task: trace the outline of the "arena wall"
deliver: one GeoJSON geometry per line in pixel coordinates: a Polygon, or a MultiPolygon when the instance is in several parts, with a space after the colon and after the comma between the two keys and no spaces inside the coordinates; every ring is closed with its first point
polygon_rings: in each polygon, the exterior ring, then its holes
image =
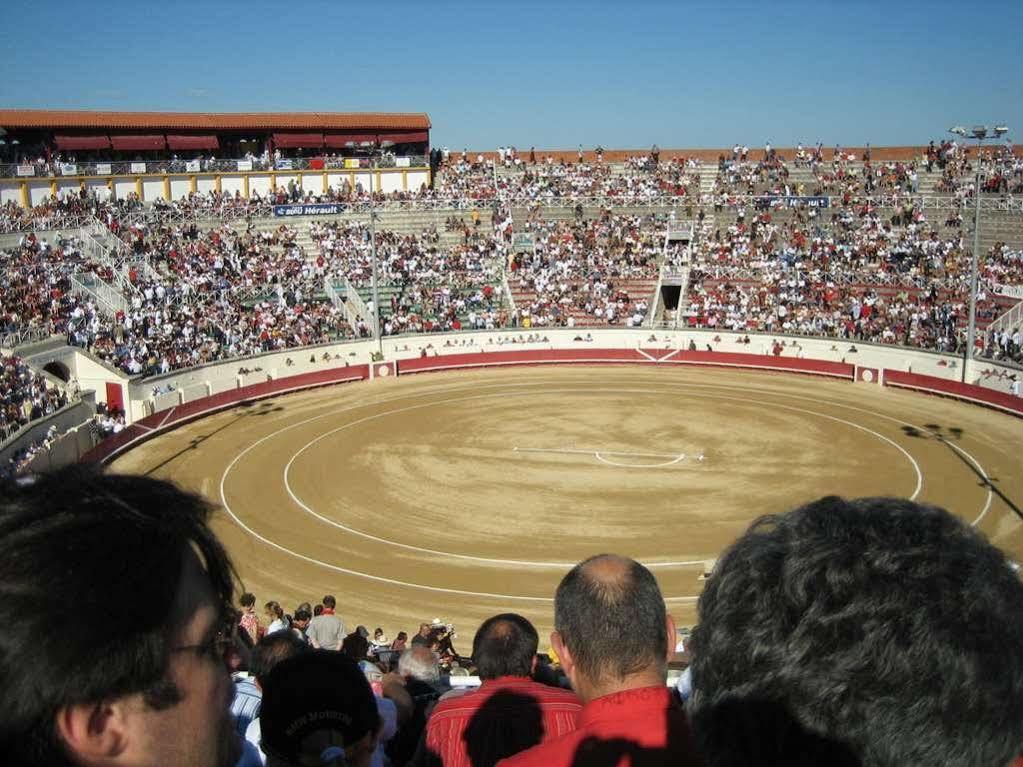
{"type": "Polygon", "coordinates": [[[787,339],[786,354],[770,354],[772,338],[758,337],[748,345],[739,342],[745,335],[686,331],[653,334],[649,331],[553,329],[532,332],[547,341],[514,342],[529,337],[531,331],[495,331],[388,338],[383,341],[384,360],[371,360],[377,342],[365,341],[279,352],[133,382],[130,388],[133,422],[123,432],[108,439],[89,452],[85,460],[104,461],[157,434],[205,415],[245,403],[298,390],[396,375],[408,375],[448,370],[547,364],[624,364],[728,367],[830,377],[868,385],[889,385],[960,399],[1023,416],[1023,399],[991,387],[960,382],[955,357],[866,344],[850,354],[851,343],[817,339],[787,339]],[[720,351],[686,350],[690,337],[700,346],[709,343],[720,351]],[[153,394],[155,387],[166,393],[153,394]]]}
{"type": "MultiPolygon", "coordinates": [[[[648,329],[540,329],[528,330],[503,330],[391,337],[383,339],[382,348],[386,361],[399,361],[399,369],[410,372],[421,363],[411,364],[414,359],[466,353],[477,354],[509,351],[586,350],[582,357],[600,361],[593,350],[645,351],[638,356],[619,361],[663,363],[751,367],[792,371],[807,361],[847,365],[847,369],[884,370],[923,375],[946,381],[960,382],[962,377],[961,358],[946,354],[841,340],[684,330],[680,331],[652,331],[648,329]],[[771,354],[774,340],[786,343],[780,355],[771,354]],[[729,354],[742,356],[743,362],[727,361],[729,354]],[[686,351],[691,340],[696,344],[698,354],[686,351]],[[539,341],[525,342],[531,335],[539,341]],[[739,342],[748,336],[750,344],[739,342]]],[[[269,380],[276,380],[337,366],[369,364],[378,345],[373,341],[359,341],[283,351],[224,362],[132,382],[129,388],[130,412],[132,421],[207,396],[269,380]],[[156,388],[173,391],[155,398],[151,392],[156,388]]],[[[1004,368],[996,363],[972,361],[968,382],[1007,393],[1008,385],[1002,378],[983,379],[980,371],[1004,368]]],[[[549,359],[535,364],[571,361],[549,359]]]]}

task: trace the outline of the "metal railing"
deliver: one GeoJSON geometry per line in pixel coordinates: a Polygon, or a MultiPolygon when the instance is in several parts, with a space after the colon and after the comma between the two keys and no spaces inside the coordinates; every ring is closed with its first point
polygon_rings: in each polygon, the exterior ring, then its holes
{"type": "MultiPolygon", "coordinates": [[[[743,195],[728,195],[725,200],[719,195],[611,197],[573,196],[538,199],[507,197],[470,198],[445,196],[440,193],[429,197],[399,198],[379,200],[365,199],[333,203],[339,208],[337,215],[402,212],[448,212],[453,214],[475,209],[484,212],[498,202],[520,207],[535,205],[545,210],[562,212],[580,205],[587,211],[604,208],[642,213],[653,213],[700,207],[752,210],[766,199],[774,203],[783,198],[743,195]]],[[[211,208],[201,204],[194,209],[184,208],[177,204],[160,202],[117,215],[122,224],[206,224],[272,217],[274,204],[267,200],[238,204],[232,199],[227,199],[211,208]]],[[[933,195],[921,196],[895,195],[857,198],[848,206],[843,206],[841,197],[822,197],[833,210],[870,206],[877,209],[896,209],[907,203],[925,210],[948,211],[968,210],[974,202],[954,197],[933,195]]],[[[12,233],[89,227],[97,222],[93,216],[78,214],[68,215],[56,212],[12,221],[0,218],[0,233],[12,233]]],[[[981,197],[981,210],[990,213],[1023,214],[1023,199],[993,197],[981,197]]]]}
{"type": "Polygon", "coordinates": [[[119,313],[126,314],[130,304],[124,295],[98,277],[95,272],[86,272],[77,274],[69,278],[74,292],[87,297],[95,301],[98,309],[109,317],[114,318],[119,313]]]}
{"type": "Polygon", "coordinates": [[[0,178],[112,177],[120,176],[211,173],[257,172],[311,170],[367,170],[373,168],[423,168],[429,165],[428,157],[423,155],[389,156],[372,158],[322,155],[311,157],[279,158],[271,160],[260,158],[200,159],[195,160],[173,159],[121,160],[101,162],[63,162],[0,164],[0,178]]]}
{"type": "Polygon", "coordinates": [[[342,309],[350,328],[355,329],[358,324],[358,315],[352,302],[348,297],[348,293],[350,286],[347,281],[342,276],[342,289],[345,294],[343,297],[337,289],[332,278],[328,274],[324,279],[324,289],[326,294],[334,307],[342,309]]]}
{"type": "Polygon", "coordinates": [[[1023,325],[1023,301],[1015,304],[1004,313],[990,323],[986,331],[989,336],[992,331],[1007,331],[1011,333],[1023,325]]]}
{"type": "Polygon", "coordinates": [[[993,290],[996,294],[1010,297],[1018,300],[1023,301],[1023,285],[994,285],[993,290]]]}
{"type": "MultiPolygon", "coordinates": [[[[370,317],[370,312],[368,306],[357,291],[352,285],[349,280],[342,275],[337,276],[344,289],[346,302],[354,313],[363,319],[368,321],[370,317]]],[[[352,327],[355,328],[357,324],[353,323],[352,327]]]]}
{"type": "Polygon", "coordinates": [[[49,328],[30,327],[28,328],[19,328],[5,331],[0,336],[0,348],[11,349],[30,343],[34,343],[48,339],[52,334],[49,328]]]}

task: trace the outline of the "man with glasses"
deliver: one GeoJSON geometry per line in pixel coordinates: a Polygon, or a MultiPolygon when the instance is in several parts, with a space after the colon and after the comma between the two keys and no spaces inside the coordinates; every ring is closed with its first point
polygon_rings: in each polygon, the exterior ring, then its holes
{"type": "Polygon", "coordinates": [[[157,765],[164,767],[226,767],[235,763],[242,751],[229,710],[232,688],[227,666],[234,647],[229,615],[235,572],[223,548],[208,526],[211,509],[203,500],[162,481],[142,477],[106,475],[78,466],[27,483],[0,487],[0,621],[6,628],[0,635],[0,749],[8,765],[82,766],[157,765]],[[76,609],[58,620],[50,606],[56,598],[76,609]]]}

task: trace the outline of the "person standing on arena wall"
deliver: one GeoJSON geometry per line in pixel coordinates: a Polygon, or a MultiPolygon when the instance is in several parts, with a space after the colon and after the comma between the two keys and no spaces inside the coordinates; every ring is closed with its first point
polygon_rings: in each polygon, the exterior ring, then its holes
{"type": "Polygon", "coordinates": [[[307,636],[315,649],[340,650],[345,635],[343,621],[335,614],[336,600],[333,595],[325,595],[322,601],[323,607],[322,613],[312,618],[306,631],[307,636]]]}

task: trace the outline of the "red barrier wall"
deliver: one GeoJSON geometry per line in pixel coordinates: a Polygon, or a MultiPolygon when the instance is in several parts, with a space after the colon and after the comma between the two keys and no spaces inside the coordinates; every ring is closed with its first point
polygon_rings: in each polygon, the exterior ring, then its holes
{"type": "Polygon", "coordinates": [[[83,456],[82,461],[92,463],[108,461],[122,451],[157,435],[214,412],[282,393],[367,379],[369,374],[368,364],[348,367],[329,369],[258,383],[219,393],[156,413],[132,424],[119,433],[106,439],[83,456]]]}
{"type": "Polygon", "coordinates": [[[995,391],[987,388],[931,376],[910,373],[894,370],[884,369],[884,385],[912,389],[918,391],[952,397],[996,408],[1023,417],[1023,399],[1007,393],[995,391]]]}
{"type": "MultiPolygon", "coordinates": [[[[402,360],[395,363],[399,375],[448,370],[523,365],[562,364],[662,364],[738,368],[808,374],[854,380],[856,367],[848,363],[737,353],[651,349],[592,349],[536,350],[458,354],[402,360]]],[[[156,435],[217,411],[278,394],[321,386],[365,380],[369,377],[369,365],[361,365],[312,372],[238,388],[168,409],[142,419],[104,441],[84,456],[83,461],[104,462],[126,449],[156,435]]],[[[1023,417],[1023,399],[1005,393],[935,377],[884,369],[884,384],[947,396],[997,408],[1023,417]]]]}
{"type": "Polygon", "coordinates": [[[732,367],[813,374],[837,377],[852,380],[855,368],[850,364],[826,361],[734,353],[687,351],[673,351],[661,349],[597,349],[538,350],[458,354],[402,360],[398,362],[399,375],[463,368],[576,363],[604,364],[663,364],[732,367]]]}

